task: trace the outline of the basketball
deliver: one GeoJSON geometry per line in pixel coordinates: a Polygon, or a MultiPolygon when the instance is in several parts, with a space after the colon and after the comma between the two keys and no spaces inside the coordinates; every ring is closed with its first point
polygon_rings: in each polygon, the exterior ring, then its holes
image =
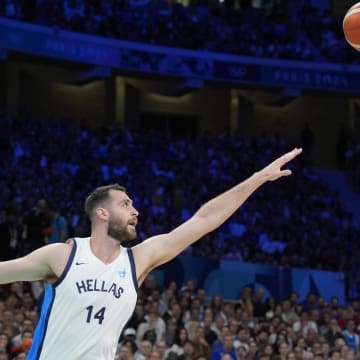
{"type": "Polygon", "coordinates": [[[343,24],[343,29],[345,37],[347,41],[352,47],[358,51],[360,51],[360,2],[354,5],[350,8],[349,8],[344,17],[343,24]]]}

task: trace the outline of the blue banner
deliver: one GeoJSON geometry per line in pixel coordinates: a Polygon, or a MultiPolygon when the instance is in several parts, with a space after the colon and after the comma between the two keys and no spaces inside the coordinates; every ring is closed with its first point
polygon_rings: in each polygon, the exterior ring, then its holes
{"type": "Polygon", "coordinates": [[[48,28],[16,22],[22,26],[15,26],[12,21],[13,26],[9,26],[9,21],[1,18],[0,27],[0,47],[5,49],[18,51],[19,52],[45,56],[54,58],[99,65],[118,66],[120,55],[120,48],[99,42],[76,39],[60,36],[56,28],[48,28]]]}
{"type": "Polygon", "coordinates": [[[255,264],[221,260],[216,260],[204,258],[196,258],[188,256],[180,256],[152,272],[156,279],[159,285],[167,286],[170,281],[176,281],[179,286],[183,285],[187,280],[193,280],[197,286],[205,288],[207,296],[211,296],[219,293],[224,299],[233,300],[239,299],[241,289],[244,287],[250,287],[254,289],[261,288],[265,290],[265,297],[272,296],[278,301],[285,299],[294,291],[298,293],[300,302],[305,300],[307,295],[310,291],[323,297],[328,303],[333,296],[338,297],[340,304],[345,304],[346,299],[345,292],[344,274],[341,272],[335,272],[305,269],[276,267],[269,265],[255,264]]]}
{"type": "Polygon", "coordinates": [[[360,91],[360,66],[285,60],[265,59],[215,53],[204,51],[196,51],[137,43],[104,38],[66,31],[55,27],[45,27],[7,19],[0,17],[0,48],[4,51],[14,51],[53,58],[103,66],[130,72],[159,75],[190,79],[197,79],[202,81],[223,82],[236,85],[245,85],[277,87],[351,93],[360,91]]]}
{"type": "Polygon", "coordinates": [[[279,85],[309,89],[315,89],[329,91],[337,91],[353,89],[358,89],[360,82],[360,73],[350,73],[334,69],[326,71],[326,69],[322,70],[318,70],[308,69],[272,66],[273,67],[264,67],[262,70],[262,83],[271,84],[277,83],[279,85]]]}

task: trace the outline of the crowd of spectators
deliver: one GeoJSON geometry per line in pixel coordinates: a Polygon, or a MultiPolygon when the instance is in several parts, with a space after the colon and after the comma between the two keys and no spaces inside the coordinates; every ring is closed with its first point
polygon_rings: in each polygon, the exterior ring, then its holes
{"type": "MultiPolygon", "coordinates": [[[[196,138],[122,129],[115,126],[93,129],[79,126],[70,121],[44,121],[27,114],[15,116],[0,114],[0,205],[1,261],[24,254],[46,243],[65,240],[68,236],[89,236],[89,224],[83,212],[83,200],[98,185],[117,182],[125,186],[139,211],[139,241],[154,234],[168,231],[188,218],[205,201],[240,181],[288,149],[299,144],[288,144],[280,136],[263,134],[255,139],[242,138],[239,134],[202,135],[196,138]]],[[[279,304],[261,298],[262,313],[255,316],[255,294],[232,305],[217,297],[206,303],[202,288],[195,293],[190,283],[181,292],[173,283],[166,289],[153,289],[149,279],[141,290],[135,312],[118,355],[118,359],[236,359],[270,359],[294,359],[353,359],[353,342],[338,334],[345,330],[349,317],[354,318],[356,330],[359,323],[357,301],[345,309],[324,304],[323,299],[317,299],[313,305],[302,308],[289,301],[279,304]],[[333,319],[337,320],[335,335],[329,341],[325,336],[333,319]],[[335,342],[337,335],[344,339],[335,342]]],[[[342,207],[336,195],[323,183],[303,156],[294,163],[292,176],[259,189],[225,225],[186,250],[185,254],[247,262],[345,271],[356,295],[360,286],[352,276],[359,267],[358,223],[342,207]]],[[[0,286],[3,293],[0,303],[0,359],[23,359],[30,344],[33,328],[37,320],[37,301],[41,292],[40,283],[0,286]],[[6,352],[14,354],[8,358],[6,352]]]]}
{"type": "MultiPolygon", "coordinates": [[[[71,236],[88,236],[89,224],[83,210],[84,197],[98,185],[117,182],[126,187],[140,214],[138,242],[154,234],[168,231],[189,217],[205,201],[240,181],[292,146],[276,135],[263,135],[255,139],[246,139],[237,134],[204,135],[196,139],[113,128],[90,129],[61,121],[42,121],[29,115],[11,116],[0,114],[0,261],[23,255],[47,243],[62,241],[71,236]]],[[[240,301],[228,302],[220,296],[207,298],[204,289],[198,288],[189,280],[181,289],[173,282],[160,289],[150,275],[140,289],[135,312],[119,342],[117,360],[191,360],[242,360],[335,359],[347,360],[359,358],[360,304],[356,299],[344,307],[334,301],[328,304],[313,293],[301,304],[294,293],[278,304],[271,298],[264,299],[262,290],[243,289],[240,301]]],[[[238,8],[229,0],[215,6],[205,1],[192,2],[186,7],[179,3],[143,1],[23,0],[0,0],[0,16],[113,38],[184,48],[265,57],[349,63],[356,59],[341,33],[341,21],[327,11],[321,14],[307,2],[298,8],[294,0],[288,9],[274,7],[271,11],[253,8],[243,0],[238,8]]],[[[262,188],[223,226],[186,250],[184,254],[280,266],[314,268],[345,272],[348,280],[348,294],[360,295],[359,275],[360,248],[357,240],[360,228],[351,214],[344,210],[336,194],[322,182],[314,169],[300,158],[295,164],[292,176],[262,188]]],[[[25,359],[38,318],[38,302],[41,298],[42,284],[17,283],[0,287],[0,360],[25,359]]],[[[347,152],[347,163],[350,176],[356,187],[360,184],[360,151],[358,146],[347,152]]]]}
{"type": "Polygon", "coordinates": [[[334,297],[329,305],[321,298],[310,292],[305,300],[300,302],[296,293],[291,293],[289,297],[277,304],[271,297],[265,299],[263,289],[259,288],[254,291],[248,287],[242,288],[240,298],[232,303],[226,301],[218,295],[207,298],[204,289],[196,287],[192,281],[187,281],[180,289],[173,281],[165,288],[159,288],[153,277],[149,276],[141,289],[135,312],[126,329],[119,345],[119,359],[182,359],[241,360],[334,359],[353,359],[359,355],[358,329],[360,305],[358,301],[352,301],[350,305],[345,307],[339,306],[334,297]],[[123,355],[123,350],[130,353],[129,357],[123,355]]]}
{"type": "MultiPolygon", "coordinates": [[[[197,288],[192,280],[178,286],[174,281],[162,287],[158,286],[153,276],[149,275],[140,288],[135,310],[122,335],[119,339],[116,360],[288,360],[346,360],[359,359],[360,304],[357,299],[345,306],[340,305],[335,297],[327,304],[323,298],[310,293],[304,301],[300,301],[296,293],[292,293],[286,298],[279,302],[270,297],[265,298],[263,289],[259,288],[254,291],[248,287],[241,288],[241,298],[232,302],[227,301],[219,295],[208,297],[203,288],[197,288]]],[[[41,286],[35,283],[31,286],[27,283],[15,283],[0,287],[0,360],[24,360],[34,337],[34,329],[38,320],[38,309],[41,286]]]]}
{"type": "MultiPolygon", "coordinates": [[[[2,115],[0,119],[3,152],[5,156],[1,160],[1,180],[0,203],[5,204],[8,216],[20,224],[24,222],[23,215],[30,215],[31,211],[48,212],[38,201],[44,199],[59,212],[67,217],[70,235],[85,235],[88,231],[88,223],[82,208],[85,196],[96,186],[104,183],[119,182],[125,186],[140,212],[139,238],[143,239],[157,233],[167,231],[188,218],[204,202],[252,173],[289,148],[282,138],[261,136],[254,140],[222,134],[212,138],[204,136],[194,140],[157,134],[125,131],[118,128],[90,130],[59,122],[44,122],[24,116],[16,118],[2,115]]],[[[247,261],[338,270],[342,270],[356,252],[357,229],[351,214],[344,211],[336,195],[322,182],[312,168],[299,163],[292,177],[273,186],[266,186],[258,191],[221,230],[207,236],[206,240],[187,250],[190,254],[211,257],[219,257],[212,249],[219,248],[223,258],[247,261]],[[305,255],[305,251],[316,241],[317,250],[305,255]]],[[[24,230],[17,230],[18,235],[24,234],[24,230]]]]}
{"type": "Polygon", "coordinates": [[[270,7],[252,7],[252,1],[241,1],[227,0],[217,3],[206,0],[190,1],[188,7],[179,2],[168,1],[132,0],[112,1],[57,0],[24,0],[20,1],[8,0],[0,0],[0,16],[37,23],[48,26],[112,38],[182,48],[261,57],[301,60],[310,60],[320,62],[350,63],[358,61],[355,51],[346,43],[342,30],[342,19],[334,15],[327,9],[323,10],[311,5],[311,1],[277,1],[270,7]]]}
{"type": "MultiPolygon", "coordinates": [[[[89,129],[78,127],[70,122],[43,121],[26,116],[13,117],[2,114],[0,118],[0,142],[3,155],[0,159],[0,218],[2,238],[2,260],[25,253],[48,242],[61,241],[68,236],[84,236],[89,234],[89,224],[83,210],[83,200],[97,186],[108,183],[118,182],[126,187],[140,213],[140,222],[138,226],[139,241],[158,233],[167,232],[190,217],[202,203],[237,183],[290,148],[282,137],[262,135],[255,139],[243,138],[236,134],[204,135],[195,139],[114,128],[89,129]],[[51,235],[51,227],[57,235],[51,235]]],[[[265,186],[255,193],[232,218],[217,231],[209,234],[201,241],[186,249],[185,254],[240,261],[295,267],[302,267],[346,272],[351,280],[352,271],[358,267],[360,251],[358,241],[359,225],[352,214],[344,210],[335,191],[331,190],[320,178],[312,167],[303,162],[305,155],[295,163],[295,170],[293,175],[274,184],[265,186]]]]}
{"type": "Polygon", "coordinates": [[[354,189],[357,193],[360,193],[360,143],[358,143],[354,145],[346,152],[346,170],[348,178],[354,189]]]}

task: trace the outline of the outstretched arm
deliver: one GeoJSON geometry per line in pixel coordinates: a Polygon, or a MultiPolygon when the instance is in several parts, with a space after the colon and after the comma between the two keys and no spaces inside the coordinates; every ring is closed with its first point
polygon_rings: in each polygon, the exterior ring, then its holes
{"type": "Polygon", "coordinates": [[[133,248],[134,255],[138,279],[141,282],[150,270],[170,260],[182,252],[185,248],[220,226],[239,208],[254,191],[268,181],[273,181],[284,176],[291,176],[291,170],[281,168],[301,153],[302,149],[295,149],[285,154],[274,161],[261,170],[255,173],[244,181],[225,192],[212,199],[201,207],[190,219],[169,233],[155,236],[146,240],[133,248]]]}
{"type": "Polygon", "coordinates": [[[23,257],[8,261],[0,262],[0,284],[3,284],[18,281],[30,281],[57,278],[62,273],[70,254],[72,245],[61,243],[53,244],[42,247],[23,257]]]}

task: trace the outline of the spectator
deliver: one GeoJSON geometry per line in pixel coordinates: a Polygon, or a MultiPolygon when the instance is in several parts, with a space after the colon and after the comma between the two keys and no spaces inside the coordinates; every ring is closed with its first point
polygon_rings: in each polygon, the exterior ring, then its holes
{"type": "Polygon", "coordinates": [[[189,340],[186,340],[183,346],[183,354],[179,356],[179,359],[182,360],[192,360],[195,356],[195,348],[193,342],[189,340]]]}
{"type": "Polygon", "coordinates": [[[203,322],[204,334],[206,342],[211,346],[209,347],[213,347],[213,345],[218,338],[218,336],[216,332],[212,329],[213,321],[212,309],[208,309],[208,311],[205,311],[204,320],[203,322]]]}
{"type": "Polygon", "coordinates": [[[12,259],[12,258],[16,257],[17,251],[19,245],[20,235],[20,228],[16,220],[16,215],[13,210],[8,209],[6,212],[6,221],[0,224],[0,234],[1,244],[0,259],[1,261],[8,260],[12,259]]]}
{"type": "Polygon", "coordinates": [[[329,343],[330,349],[333,349],[335,346],[336,340],[340,338],[340,339],[344,339],[344,336],[341,331],[339,327],[338,323],[336,319],[331,319],[330,322],[328,331],[326,332],[324,336],[327,342],[329,343]]]}
{"type": "Polygon", "coordinates": [[[149,359],[152,349],[153,346],[151,342],[147,340],[141,340],[139,344],[139,348],[137,354],[136,353],[136,358],[140,360],[149,359]]]}
{"type": "Polygon", "coordinates": [[[295,322],[298,318],[291,304],[290,300],[286,299],[282,302],[282,308],[281,317],[282,321],[283,321],[291,325],[295,322]]]}
{"type": "Polygon", "coordinates": [[[44,245],[45,243],[44,234],[44,230],[47,226],[48,222],[43,211],[42,203],[40,200],[34,211],[30,211],[25,217],[24,222],[24,228],[23,237],[21,245],[21,253],[25,255],[44,245]]]}
{"type": "Polygon", "coordinates": [[[251,319],[253,315],[254,307],[251,297],[251,293],[252,291],[250,287],[246,287],[241,290],[241,297],[239,301],[239,305],[244,312],[245,310],[251,319]]]}
{"type": "Polygon", "coordinates": [[[346,328],[343,332],[344,339],[350,351],[352,351],[356,355],[359,351],[359,335],[355,333],[355,322],[353,319],[349,319],[346,324],[346,328]]]}
{"type": "MultiPolygon", "coordinates": [[[[243,344],[238,347],[237,346],[236,352],[237,358],[235,359],[240,360],[247,360],[248,358],[248,346],[243,344]]],[[[230,358],[231,360],[231,355],[230,358]]]]}
{"type": "Polygon", "coordinates": [[[51,232],[49,235],[48,239],[48,243],[52,243],[65,242],[68,238],[68,226],[66,218],[60,214],[57,210],[55,210],[53,206],[49,206],[48,208],[47,215],[49,216],[51,232]]]}
{"type": "Polygon", "coordinates": [[[195,338],[193,342],[194,344],[194,349],[195,357],[199,357],[202,356],[206,358],[208,360],[211,354],[211,349],[208,343],[206,342],[205,337],[204,328],[201,326],[197,326],[195,338]]]}
{"type": "Polygon", "coordinates": [[[156,352],[159,354],[160,359],[164,359],[166,353],[168,349],[168,347],[166,343],[163,339],[161,339],[156,342],[155,347],[156,352]]]}
{"type": "Polygon", "coordinates": [[[264,291],[263,289],[259,288],[260,289],[256,290],[254,294],[252,299],[253,307],[253,316],[256,318],[265,318],[266,310],[265,304],[263,303],[264,291]]]}
{"type": "Polygon", "coordinates": [[[233,339],[230,333],[229,335],[224,336],[221,346],[217,347],[212,351],[211,356],[211,360],[221,360],[224,355],[227,354],[231,357],[232,360],[236,360],[236,354],[235,350],[233,346],[233,339]]]}
{"type": "Polygon", "coordinates": [[[128,323],[128,326],[129,328],[138,329],[139,325],[142,323],[146,323],[144,306],[143,305],[141,300],[138,300],[133,314],[131,318],[128,323]]]}
{"type": "Polygon", "coordinates": [[[159,305],[158,301],[152,301],[150,304],[149,308],[148,313],[145,317],[146,321],[146,323],[141,323],[138,328],[137,333],[137,341],[139,342],[144,337],[145,333],[149,330],[154,330],[156,335],[156,340],[160,340],[165,331],[165,323],[163,319],[159,316],[159,305]]]}
{"type": "Polygon", "coordinates": [[[184,353],[184,346],[186,342],[186,341],[190,340],[188,338],[188,333],[185,327],[178,327],[177,331],[175,335],[175,339],[173,344],[169,350],[169,352],[172,352],[180,356],[181,355],[184,353]]]}
{"type": "Polygon", "coordinates": [[[121,360],[135,360],[134,354],[131,346],[127,345],[122,345],[120,348],[118,355],[117,354],[116,359],[121,360]]]}

